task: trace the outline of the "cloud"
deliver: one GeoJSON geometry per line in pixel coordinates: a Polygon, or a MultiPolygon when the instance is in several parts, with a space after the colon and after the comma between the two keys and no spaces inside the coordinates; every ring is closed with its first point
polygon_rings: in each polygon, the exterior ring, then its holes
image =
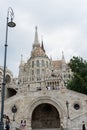
{"type": "Polygon", "coordinates": [[[50,58],[51,55],[54,59],[61,59],[61,55],[62,51],[64,51],[65,59],[68,61],[73,55],[77,55],[87,59],[87,49],[86,51],[87,45],[87,6],[87,0],[36,0],[17,0],[19,1],[13,0],[4,0],[0,2],[0,65],[3,65],[4,55],[5,34],[6,32],[6,21],[7,11],[8,7],[12,7],[13,10],[15,15],[14,20],[16,23],[16,27],[12,29],[9,28],[8,33],[8,38],[7,59],[7,67],[11,69],[14,75],[18,75],[18,68],[20,61],[21,55],[22,53],[25,61],[26,62],[30,55],[32,49],[32,45],[34,41],[35,25],[36,27],[37,24],[38,28],[39,39],[41,43],[41,37],[43,34],[43,39],[46,52],[50,58]]]}

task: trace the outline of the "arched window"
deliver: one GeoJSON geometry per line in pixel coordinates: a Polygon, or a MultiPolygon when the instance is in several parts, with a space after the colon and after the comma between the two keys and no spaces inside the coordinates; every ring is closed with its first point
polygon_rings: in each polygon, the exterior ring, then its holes
{"type": "Polygon", "coordinates": [[[32,75],[34,75],[34,70],[32,70],[32,75]]]}
{"type": "Polygon", "coordinates": [[[11,77],[8,75],[6,75],[6,83],[10,83],[11,81],[11,77]]]}
{"type": "Polygon", "coordinates": [[[34,68],[34,61],[32,61],[32,68],[34,68]]]}
{"type": "Polygon", "coordinates": [[[37,73],[38,76],[40,74],[40,70],[38,68],[36,73],[37,73]]]}
{"type": "Polygon", "coordinates": [[[48,61],[46,61],[46,67],[48,67],[48,61]]]}
{"type": "Polygon", "coordinates": [[[42,69],[41,74],[44,75],[44,69],[42,69]]]}
{"type": "Polygon", "coordinates": [[[39,67],[39,60],[36,61],[36,66],[39,67]]]}
{"type": "Polygon", "coordinates": [[[44,60],[42,60],[42,65],[44,68],[45,63],[44,65],[44,60]]]}

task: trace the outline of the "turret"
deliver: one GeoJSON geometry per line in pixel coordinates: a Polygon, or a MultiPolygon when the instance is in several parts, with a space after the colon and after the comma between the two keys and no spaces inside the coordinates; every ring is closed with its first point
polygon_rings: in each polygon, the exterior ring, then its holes
{"type": "Polygon", "coordinates": [[[19,67],[19,76],[22,76],[23,74],[24,66],[23,55],[21,55],[21,59],[19,67]]]}
{"type": "Polygon", "coordinates": [[[62,53],[62,70],[65,71],[66,67],[66,61],[65,60],[63,50],[62,53]]]}

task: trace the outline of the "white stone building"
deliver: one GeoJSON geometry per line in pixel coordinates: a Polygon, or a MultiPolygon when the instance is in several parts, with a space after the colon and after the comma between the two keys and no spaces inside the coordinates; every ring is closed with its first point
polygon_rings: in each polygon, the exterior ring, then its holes
{"type": "MultiPolygon", "coordinates": [[[[62,123],[64,128],[68,128],[71,130],[76,129],[80,130],[82,127],[82,121],[85,121],[86,126],[87,124],[87,96],[83,94],[72,91],[65,88],[67,79],[71,78],[72,73],[67,64],[65,60],[63,52],[62,51],[62,56],[61,60],[55,60],[55,61],[51,58],[48,57],[44,48],[43,40],[41,44],[40,44],[38,40],[38,36],[37,27],[35,29],[35,35],[34,42],[32,46],[32,49],[30,57],[27,61],[25,64],[21,55],[21,60],[19,68],[19,74],[17,78],[14,78],[11,72],[7,68],[6,72],[6,76],[5,97],[5,101],[4,114],[8,115],[11,121],[11,128],[15,127],[19,128],[21,120],[26,120],[26,126],[23,128],[27,130],[36,129],[49,129],[53,128],[58,129],[60,128],[62,123]],[[14,105],[16,106],[17,110],[15,114],[12,113],[12,109],[14,105]],[[15,121],[13,121],[14,119],[15,117],[15,121]]],[[[1,91],[3,75],[3,69],[4,68],[0,67],[0,91],[1,91]]]]}

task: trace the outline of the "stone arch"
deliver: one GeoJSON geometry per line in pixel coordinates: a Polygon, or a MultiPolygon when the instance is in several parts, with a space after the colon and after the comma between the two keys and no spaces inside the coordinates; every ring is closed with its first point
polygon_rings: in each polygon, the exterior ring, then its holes
{"type": "Polygon", "coordinates": [[[32,103],[28,105],[26,113],[26,118],[29,122],[29,125],[31,129],[31,125],[32,115],[36,107],[40,105],[40,104],[44,104],[44,103],[52,105],[58,112],[59,113],[60,121],[61,123],[61,119],[65,117],[66,117],[66,112],[64,108],[62,106],[60,101],[55,99],[56,98],[52,98],[47,96],[42,96],[44,97],[39,97],[35,99],[31,102],[32,103]]]}
{"type": "Polygon", "coordinates": [[[52,105],[47,103],[43,103],[39,105],[38,105],[34,110],[32,114],[31,123],[31,128],[34,129],[42,129],[45,128],[43,129],[50,128],[60,128],[60,118],[59,113],[56,108],[52,105]]]}
{"type": "Polygon", "coordinates": [[[7,84],[11,82],[11,76],[8,74],[6,74],[6,82],[7,84]]]}

